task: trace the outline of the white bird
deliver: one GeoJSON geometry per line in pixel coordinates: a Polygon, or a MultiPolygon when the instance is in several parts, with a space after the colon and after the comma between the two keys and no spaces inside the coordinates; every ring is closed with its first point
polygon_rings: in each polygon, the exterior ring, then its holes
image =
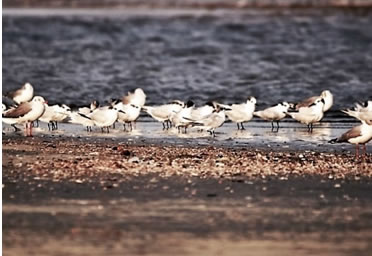
{"type": "Polygon", "coordinates": [[[125,104],[131,104],[142,107],[145,105],[146,98],[146,94],[144,92],[141,88],[137,88],[132,94],[132,92],[128,92],[128,94],[122,98],[122,102],[125,104]]]}
{"type": "Polygon", "coordinates": [[[24,103],[25,102],[29,102],[32,98],[33,100],[34,90],[33,86],[29,83],[25,83],[22,87],[14,91],[7,93],[6,97],[7,96],[8,97],[18,104],[24,103]]]}
{"type": "Polygon", "coordinates": [[[255,97],[249,97],[247,101],[245,103],[237,104],[232,104],[231,106],[227,105],[219,104],[221,106],[225,108],[226,110],[226,114],[230,120],[236,123],[237,123],[238,130],[240,129],[244,130],[245,129],[243,125],[244,122],[250,121],[253,117],[253,112],[255,111],[256,99],[255,97]],[[238,127],[240,123],[241,127],[238,127]]]}
{"type": "Polygon", "coordinates": [[[215,136],[215,129],[221,126],[222,126],[226,119],[225,112],[223,108],[219,106],[216,106],[216,109],[210,114],[204,117],[203,119],[199,120],[191,120],[194,122],[190,123],[194,126],[197,126],[199,129],[208,131],[214,138],[215,136]]]}
{"type": "Polygon", "coordinates": [[[184,128],[184,132],[186,133],[188,126],[190,126],[192,121],[191,118],[191,113],[195,106],[194,102],[193,102],[190,100],[189,100],[181,111],[177,112],[178,113],[175,112],[171,115],[170,120],[174,127],[178,129],[179,134],[182,128],[184,128]]]}
{"type": "Polygon", "coordinates": [[[295,108],[298,110],[302,107],[308,107],[312,105],[318,98],[320,98],[324,99],[323,113],[329,110],[332,107],[333,103],[333,94],[328,90],[323,90],[320,96],[314,96],[306,99],[296,104],[295,108]]]}
{"type": "Polygon", "coordinates": [[[58,129],[58,122],[62,122],[63,121],[68,117],[71,110],[67,105],[63,104],[61,106],[57,105],[49,106],[46,102],[45,106],[45,110],[43,114],[39,119],[40,121],[45,122],[48,124],[48,129],[50,130],[54,130],[58,129]]]}
{"type": "Polygon", "coordinates": [[[313,104],[308,107],[303,107],[299,108],[298,112],[288,112],[287,114],[293,118],[301,123],[306,124],[308,127],[308,131],[311,132],[313,131],[313,123],[319,122],[323,117],[324,115],[323,109],[324,103],[324,99],[322,98],[318,98],[313,104]]]}
{"type": "Polygon", "coordinates": [[[105,127],[106,129],[108,134],[109,132],[109,127],[115,123],[118,117],[118,111],[119,110],[114,107],[111,106],[107,107],[101,107],[94,110],[88,115],[87,116],[93,121],[94,125],[100,127],[103,133],[104,129],[105,127]]]}
{"type": "Polygon", "coordinates": [[[355,157],[358,158],[359,156],[359,147],[360,143],[364,149],[364,151],[363,158],[366,154],[366,143],[368,143],[372,138],[372,119],[367,121],[362,121],[362,124],[355,127],[354,127],[339,137],[330,141],[332,143],[340,143],[347,142],[353,144],[355,144],[356,148],[355,149],[355,157]]]}
{"type": "Polygon", "coordinates": [[[264,120],[269,121],[271,122],[272,130],[273,131],[274,130],[274,126],[273,122],[275,121],[277,124],[277,132],[279,129],[279,122],[284,118],[285,118],[290,107],[290,104],[286,102],[283,102],[276,105],[277,106],[270,107],[260,111],[257,111],[253,113],[254,115],[259,117],[264,120]]]}
{"type": "Polygon", "coordinates": [[[361,104],[356,103],[356,108],[355,106],[354,110],[350,109],[342,110],[340,110],[344,113],[357,119],[361,121],[367,121],[372,120],[372,101],[369,101],[364,103],[364,106],[359,105],[361,104]]]}
{"type": "Polygon", "coordinates": [[[71,123],[78,124],[82,125],[86,127],[87,132],[91,132],[92,130],[92,128],[90,127],[94,126],[94,123],[92,119],[86,115],[77,111],[75,111],[70,113],[68,118],[67,122],[71,123]]]}
{"type": "Polygon", "coordinates": [[[98,108],[100,104],[99,103],[99,102],[95,100],[91,102],[89,107],[82,107],[78,109],[78,111],[79,113],[87,115],[97,108],[98,108]]]}
{"type": "Polygon", "coordinates": [[[207,102],[206,105],[200,107],[194,108],[192,109],[191,114],[191,119],[196,120],[200,120],[211,114],[215,109],[216,108],[216,104],[218,104],[219,103],[211,102],[207,102]]]}
{"type": "Polygon", "coordinates": [[[372,101],[366,101],[361,105],[357,103],[354,105],[356,105],[354,110],[356,111],[363,112],[371,112],[372,110],[372,101]]]}
{"type": "Polygon", "coordinates": [[[45,101],[43,97],[39,96],[35,96],[30,102],[26,102],[22,103],[18,106],[6,112],[2,115],[2,121],[8,124],[20,124],[25,123],[25,136],[32,136],[32,122],[36,120],[41,117],[45,110],[45,101]]]}
{"type": "Polygon", "coordinates": [[[118,116],[117,121],[123,124],[124,130],[126,130],[125,123],[129,124],[130,128],[130,130],[133,130],[132,123],[133,122],[135,122],[138,118],[140,114],[141,107],[133,104],[124,104],[121,102],[120,102],[116,104],[115,107],[118,111],[118,116]]]}
{"type": "Polygon", "coordinates": [[[163,123],[163,130],[165,129],[169,129],[169,125],[171,116],[175,113],[177,113],[181,111],[185,105],[185,103],[181,101],[177,100],[175,100],[167,104],[156,106],[144,106],[143,105],[142,110],[148,114],[153,118],[159,122],[163,123]]]}

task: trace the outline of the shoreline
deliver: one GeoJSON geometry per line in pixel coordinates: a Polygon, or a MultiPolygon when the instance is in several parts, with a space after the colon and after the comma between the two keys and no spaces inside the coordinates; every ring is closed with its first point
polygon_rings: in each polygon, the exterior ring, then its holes
{"type": "Polygon", "coordinates": [[[323,153],[311,151],[275,151],[247,148],[230,148],[214,146],[147,144],[102,138],[71,138],[50,136],[27,138],[19,136],[4,136],[3,141],[3,252],[8,255],[33,254],[57,255],[61,254],[78,256],[93,253],[143,255],[215,255],[217,250],[220,255],[244,255],[248,250],[258,255],[267,255],[268,249],[288,254],[307,255],[308,250],[320,255],[346,255],[350,253],[369,255],[371,251],[372,232],[370,192],[372,188],[372,156],[368,156],[364,162],[356,162],[353,156],[340,153],[323,153]]]}
{"type": "Polygon", "coordinates": [[[246,14],[251,15],[264,14],[269,15],[273,14],[284,15],[291,15],[292,12],[317,15],[334,11],[354,11],[364,13],[372,12],[372,1],[371,4],[366,6],[332,6],[318,7],[314,6],[304,7],[293,7],[289,6],[277,7],[266,6],[260,7],[255,6],[243,8],[209,8],[187,7],[175,7],[171,6],[167,7],[162,6],[158,7],[145,6],[107,7],[86,7],[82,6],[72,7],[62,6],[58,7],[52,6],[33,6],[3,7],[2,12],[3,16],[38,16],[42,17],[46,16],[78,16],[87,15],[85,16],[122,17],[151,16],[167,17],[180,16],[229,16],[238,14],[242,15],[246,14]]]}

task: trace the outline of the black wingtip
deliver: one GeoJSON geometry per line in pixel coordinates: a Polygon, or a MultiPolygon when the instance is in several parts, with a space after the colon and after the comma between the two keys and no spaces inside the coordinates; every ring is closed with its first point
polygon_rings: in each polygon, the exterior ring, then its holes
{"type": "Polygon", "coordinates": [[[339,139],[336,138],[334,139],[332,139],[327,142],[333,144],[334,144],[338,142],[337,140],[339,139]]]}

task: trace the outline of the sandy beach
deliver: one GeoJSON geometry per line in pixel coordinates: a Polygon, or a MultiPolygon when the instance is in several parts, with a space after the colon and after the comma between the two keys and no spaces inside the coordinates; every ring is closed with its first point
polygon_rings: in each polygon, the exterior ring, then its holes
{"type": "Polygon", "coordinates": [[[369,255],[372,249],[371,195],[372,187],[372,159],[369,154],[365,160],[355,160],[352,154],[311,151],[279,150],[245,147],[170,145],[162,143],[135,142],[124,139],[113,140],[105,137],[86,137],[74,138],[46,135],[29,138],[7,133],[3,138],[3,255],[100,255],[104,254],[149,255],[246,255],[247,251],[257,255],[287,255],[292,252],[298,255],[369,255]]]}

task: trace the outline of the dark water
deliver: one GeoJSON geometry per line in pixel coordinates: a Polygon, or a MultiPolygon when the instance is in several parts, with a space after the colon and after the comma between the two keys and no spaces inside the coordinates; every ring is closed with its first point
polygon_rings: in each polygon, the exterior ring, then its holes
{"type": "Polygon", "coordinates": [[[97,15],[97,11],[86,11],[74,14],[67,11],[53,15],[42,15],[36,11],[26,14],[14,15],[10,12],[3,14],[3,92],[16,88],[27,81],[33,83],[37,94],[44,96],[51,102],[61,102],[69,104],[83,105],[94,99],[102,101],[121,96],[129,90],[139,87],[144,89],[148,97],[148,104],[162,103],[174,99],[193,99],[200,103],[212,99],[228,102],[242,102],[253,94],[264,107],[283,100],[292,101],[319,94],[324,89],[330,89],[335,95],[334,109],[350,106],[355,101],[369,99],[372,95],[372,11],[359,12],[327,9],[328,10],[254,11],[196,12],[173,13],[157,11],[134,15],[128,11],[105,11],[97,15]]]}

